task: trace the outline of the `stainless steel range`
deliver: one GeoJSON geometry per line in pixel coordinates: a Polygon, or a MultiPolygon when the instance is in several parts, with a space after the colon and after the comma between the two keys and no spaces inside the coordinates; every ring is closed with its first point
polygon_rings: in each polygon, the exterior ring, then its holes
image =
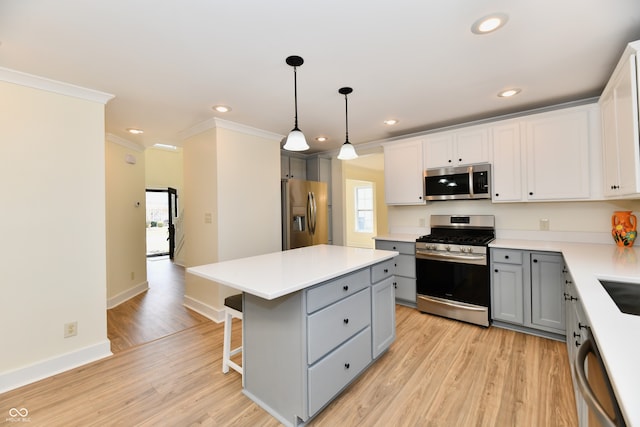
{"type": "Polygon", "coordinates": [[[431,234],[417,238],[416,243],[417,307],[421,311],[468,322],[483,326],[489,326],[490,285],[488,244],[495,238],[495,218],[491,215],[431,215],[431,234]]]}

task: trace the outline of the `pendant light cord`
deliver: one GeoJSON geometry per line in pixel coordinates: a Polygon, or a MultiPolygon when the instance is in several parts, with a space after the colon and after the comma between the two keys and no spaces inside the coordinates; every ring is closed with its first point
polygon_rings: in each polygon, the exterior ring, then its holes
{"type": "Polygon", "coordinates": [[[298,130],[298,124],[297,103],[297,67],[293,65],[294,73],[294,96],[295,114],[294,129],[298,130]]]}
{"type": "Polygon", "coordinates": [[[348,134],[348,109],[347,94],[345,94],[345,127],[346,131],[345,132],[346,138],[345,143],[349,143],[348,134]]]}

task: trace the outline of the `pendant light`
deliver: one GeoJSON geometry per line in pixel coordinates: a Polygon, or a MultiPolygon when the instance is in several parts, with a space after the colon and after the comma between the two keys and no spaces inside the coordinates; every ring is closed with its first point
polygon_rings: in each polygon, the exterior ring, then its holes
{"type": "Polygon", "coordinates": [[[302,151],[310,149],[302,132],[298,127],[297,100],[297,83],[296,68],[302,65],[305,61],[299,56],[290,56],[285,59],[287,64],[293,67],[294,73],[294,91],[295,113],[295,123],[293,128],[287,137],[286,142],[283,148],[289,151],[302,151]]]}
{"type": "Polygon", "coordinates": [[[348,135],[348,112],[347,95],[352,93],[353,89],[349,87],[344,87],[339,89],[339,93],[345,96],[345,116],[346,130],[345,134],[346,136],[345,141],[341,148],[337,158],[341,160],[349,160],[354,159],[358,157],[353,145],[349,142],[348,135]]]}

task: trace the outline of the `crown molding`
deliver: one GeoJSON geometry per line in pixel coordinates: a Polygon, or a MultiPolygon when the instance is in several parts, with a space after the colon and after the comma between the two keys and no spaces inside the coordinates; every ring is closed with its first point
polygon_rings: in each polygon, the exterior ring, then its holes
{"type": "Polygon", "coordinates": [[[42,77],[6,68],[0,67],[0,81],[3,81],[24,86],[69,96],[81,99],[105,104],[109,101],[114,98],[114,95],[82,87],[67,83],[57,81],[42,77]]]}
{"type": "Polygon", "coordinates": [[[285,137],[282,135],[234,122],[218,118],[219,117],[212,117],[212,118],[198,124],[190,128],[180,132],[178,136],[181,141],[183,141],[191,137],[207,130],[217,128],[226,129],[242,133],[269,139],[280,141],[285,137]]]}
{"type": "Polygon", "coordinates": [[[115,135],[108,133],[105,134],[105,139],[110,142],[114,143],[129,149],[139,152],[143,152],[145,149],[145,147],[135,142],[130,141],[115,135]]]}

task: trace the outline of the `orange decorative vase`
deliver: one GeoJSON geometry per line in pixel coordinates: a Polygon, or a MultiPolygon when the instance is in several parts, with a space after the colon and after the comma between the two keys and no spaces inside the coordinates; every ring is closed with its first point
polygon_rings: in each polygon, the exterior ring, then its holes
{"type": "Polygon", "coordinates": [[[632,247],[637,235],[637,217],[630,212],[632,211],[615,211],[612,217],[612,236],[617,245],[621,247],[632,247]]]}

